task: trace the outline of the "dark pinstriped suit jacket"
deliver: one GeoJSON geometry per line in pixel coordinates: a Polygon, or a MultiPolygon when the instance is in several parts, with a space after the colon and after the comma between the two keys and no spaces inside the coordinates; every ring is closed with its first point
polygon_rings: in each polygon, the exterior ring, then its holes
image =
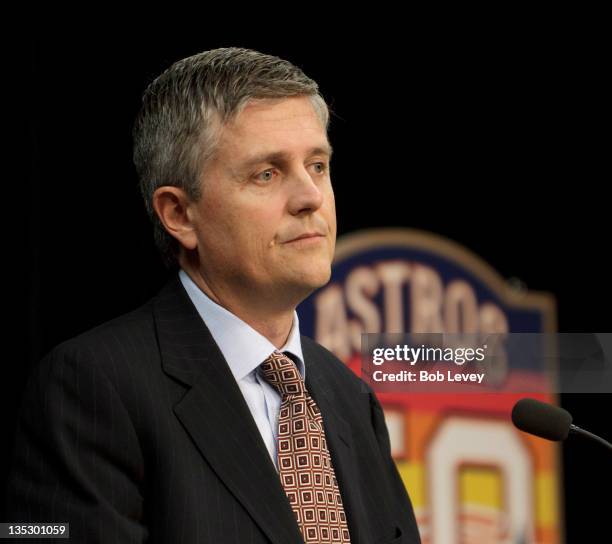
{"type": "MultiPolygon", "coordinates": [[[[9,480],[6,521],[69,522],[72,543],[109,543],[148,542],[174,544],[272,543],[293,544],[303,540],[274,466],[247,405],[219,349],[175,274],[157,296],[140,308],[56,346],[33,370],[24,398],[15,447],[16,454],[9,480]]],[[[390,455],[389,439],[381,408],[372,391],[331,353],[307,337],[302,337],[307,387],[322,412],[327,439],[343,499],[353,544],[418,543],[419,538],[412,507],[390,455]]]]}

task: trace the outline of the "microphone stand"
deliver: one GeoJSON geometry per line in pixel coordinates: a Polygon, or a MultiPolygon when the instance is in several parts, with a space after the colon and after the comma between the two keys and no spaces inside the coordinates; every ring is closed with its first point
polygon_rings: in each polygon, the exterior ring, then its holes
{"type": "Polygon", "coordinates": [[[612,452],[612,444],[608,442],[602,438],[596,435],[573,424],[570,424],[570,433],[577,434],[591,439],[601,444],[612,452]]]}

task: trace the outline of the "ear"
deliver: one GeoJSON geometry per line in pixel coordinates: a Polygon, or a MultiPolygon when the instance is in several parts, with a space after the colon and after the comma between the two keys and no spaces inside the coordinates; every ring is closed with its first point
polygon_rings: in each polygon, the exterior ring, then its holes
{"type": "Polygon", "coordinates": [[[184,190],[171,186],[162,186],[154,192],[152,203],[155,211],[159,219],[168,233],[174,237],[186,250],[194,250],[197,246],[197,240],[194,222],[193,221],[193,211],[191,207],[194,203],[187,196],[184,190]]]}

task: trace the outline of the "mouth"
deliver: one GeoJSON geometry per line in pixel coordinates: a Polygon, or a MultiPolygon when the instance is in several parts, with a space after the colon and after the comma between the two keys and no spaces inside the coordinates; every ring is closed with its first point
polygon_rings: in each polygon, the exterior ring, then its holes
{"type": "Polygon", "coordinates": [[[305,233],[294,239],[284,242],[287,244],[291,244],[298,243],[305,244],[316,243],[320,241],[326,237],[322,234],[316,233],[305,233]]]}
{"type": "Polygon", "coordinates": [[[291,247],[302,247],[315,246],[321,244],[325,240],[325,236],[316,232],[311,233],[303,234],[292,240],[288,240],[285,244],[291,247]]]}

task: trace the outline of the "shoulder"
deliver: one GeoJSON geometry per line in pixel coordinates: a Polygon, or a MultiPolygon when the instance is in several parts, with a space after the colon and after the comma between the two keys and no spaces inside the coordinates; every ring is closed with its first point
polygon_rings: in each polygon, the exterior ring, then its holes
{"type": "Polygon", "coordinates": [[[63,377],[66,373],[84,376],[104,376],[112,382],[120,375],[137,367],[139,362],[149,354],[155,355],[155,326],[150,301],[134,310],[125,313],[61,342],[48,351],[44,356],[32,369],[31,376],[40,378],[54,376],[63,377]]]}
{"type": "MultiPolygon", "coordinates": [[[[156,317],[163,306],[178,307],[185,302],[176,299],[182,290],[177,274],[170,274],[161,289],[153,296],[134,309],[113,318],[63,341],[52,349],[48,354],[75,356],[81,359],[92,358],[96,359],[133,357],[134,353],[147,353],[157,349],[156,317]]],[[[170,319],[174,314],[166,312],[161,316],[170,319]]]]}
{"type": "Polygon", "coordinates": [[[149,336],[154,334],[154,323],[151,300],[138,308],[109,320],[64,341],[54,348],[59,350],[107,348],[109,349],[127,343],[134,342],[137,338],[149,336]]]}

